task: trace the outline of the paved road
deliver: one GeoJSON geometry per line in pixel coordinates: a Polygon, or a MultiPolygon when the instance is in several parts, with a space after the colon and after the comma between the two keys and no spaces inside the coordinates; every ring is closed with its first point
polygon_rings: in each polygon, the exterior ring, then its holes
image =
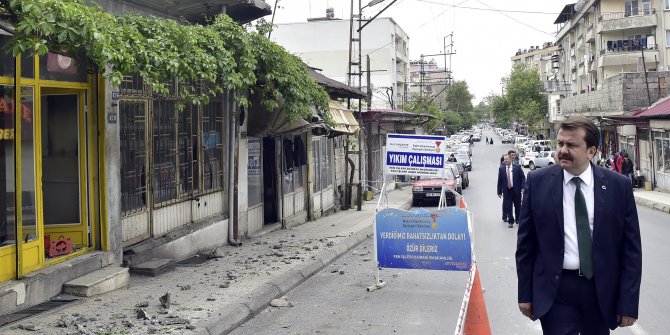
{"type": "Polygon", "coordinates": [[[467,278],[467,272],[448,272],[417,270],[389,269],[381,271],[381,278],[388,283],[386,287],[373,292],[367,292],[365,288],[374,283],[373,270],[372,240],[368,239],[358,246],[342,256],[287,295],[287,300],[295,306],[281,308],[269,307],[230,334],[236,335],[259,334],[433,334],[453,334],[467,278]]]}
{"type": "MultiPolygon", "coordinates": [[[[524,335],[541,334],[539,322],[532,322],[521,315],[517,308],[517,287],[514,257],[516,242],[516,227],[511,229],[501,222],[501,201],[496,197],[495,186],[500,156],[513,146],[501,143],[494,133],[485,131],[483,136],[494,136],[496,145],[492,146],[475,145],[473,153],[476,166],[470,175],[472,187],[465,192],[469,206],[474,214],[476,237],[476,249],[482,283],[485,290],[485,297],[492,328],[496,334],[524,335]]],[[[638,211],[641,228],[643,252],[643,275],[640,308],[640,319],[634,327],[617,330],[611,334],[667,334],[670,327],[670,319],[666,315],[670,292],[668,288],[670,245],[667,241],[670,234],[670,215],[639,206],[638,211]]],[[[527,174],[529,169],[524,169],[527,174]]]]}
{"type": "MultiPolygon", "coordinates": [[[[452,333],[460,305],[465,279],[465,273],[409,270],[382,270],[382,277],[390,284],[381,290],[369,293],[364,289],[372,283],[372,241],[367,240],[292,291],[286,298],[295,305],[289,308],[268,308],[232,333],[236,335],[251,334],[435,334],[452,333]]],[[[481,142],[475,144],[473,152],[473,169],[470,173],[471,184],[464,194],[473,213],[478,263],[491,326],[494,334],[519,335],[541,334],[539,322],[532,322],[521,315],[517,307],[517,293],[514,257],[517,227],[511,229],[501,222],[501,200],[496,196],[495,185],[500,156],[512,147],[496,138],[496,145],[488,146],[481,142]]],[[[616,330],[613,334],[626,335],[666,334],[670,328],[670,319],[666,314],[670,293],[667,282],[670,272],[667,265],[670,258],[670,248],[666,242],[670,232],[670,214],[639,207],[643,243],[644,263],[640,318],[635,327],[616,330]]],[[[494,133],[486,132],[482,135],[491,137],[494,133]]]]}

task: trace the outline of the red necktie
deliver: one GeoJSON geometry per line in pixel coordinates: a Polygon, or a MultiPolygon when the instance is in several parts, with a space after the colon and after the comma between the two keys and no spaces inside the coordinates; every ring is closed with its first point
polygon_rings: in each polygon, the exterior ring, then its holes
{"type": "Polygon", "coordinates": [[[511,189],[512,188],[511,179],[510,170],[510,166],[507,166],[507,183],[508,189],[511,189]]]}

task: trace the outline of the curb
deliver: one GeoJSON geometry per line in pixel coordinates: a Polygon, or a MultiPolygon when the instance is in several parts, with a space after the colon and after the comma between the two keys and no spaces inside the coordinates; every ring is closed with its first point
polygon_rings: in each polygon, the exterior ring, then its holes
{"type": "Polygon", "coordinates": [[[666,213],[670,213],[670,205],[668,205],[658,202],[646,199],[644,199],[640,197],[635,197],[635,200],[636,204],[641,206],[660,211],[666,213]]]}
{"type": "MultiPolygon", "coordinates": [[[[220,309],[209,318],[215,320],[207,320],[195,325],[199,328],[194,333],[200,335],[224,335],[231,332],[269,306],[272,299],[281,297],[327,266],[337,258],[358,245],[373,234],[372,224],[352,234],[332,247],[319,253],[313,261],[305,263],[292,269],[271,281],[261,285],[250,293],[246,301],[234,304],[220,309]]],[[[399,209],[406,210],[411,208],[411,200],[400,204],[399,209]]]]}

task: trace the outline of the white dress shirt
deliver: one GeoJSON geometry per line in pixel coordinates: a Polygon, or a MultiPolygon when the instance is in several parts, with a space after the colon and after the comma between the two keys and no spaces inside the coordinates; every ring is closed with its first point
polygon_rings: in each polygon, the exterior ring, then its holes
{"type": "Polygon", "coordinates": [[[511,163],[510,165],[506,165],[506,176],[509,180],[509,184],[510,188],[513,188],[514,184],[513,179],[513,166],[511,163]]]}
{"type": "MultiPolygon", "coordinates": [[[[575,196],[576,185],[571,181],[574,176],[563,169],[563,201],[564,233],[564,254],[563,269],[578,270],[580,265],[577,235],[574,195],[575,196]]],[[[594,181],[592,168],[590,164],[588,168],[581,174],[577,176],[582,180],[580,188],[585,198],[591,235],[593,234],[594,204],[594,181]]]]}

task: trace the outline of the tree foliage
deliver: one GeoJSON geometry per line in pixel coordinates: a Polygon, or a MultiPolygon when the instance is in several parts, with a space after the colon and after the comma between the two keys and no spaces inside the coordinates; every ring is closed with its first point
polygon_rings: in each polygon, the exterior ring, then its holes
{"type": "Polygon", "coordinates": [[[475,116],[472,101],[474,97],[469,91],[467,82],[463,81],[457,81],[446,87],[446,105],[445,124],[450,125],[449,130],[453,132],[462,129],[468,128],[478,122],[478,120],[475,116]]]}
{"type": "Polygon", "coordinates": [[[493,114],[501,126],[508,126],[511,122],[515,120],[527,125],[531,133],[537,132],[540,124],[544,118],[544,109],[546,105],[546,98],[544,94],[544,88],[536,69],[528,67],[522,63],[514,66],[509,76],[505,80],[505,95],[501,96],[493,96],[489,99],[493,114]]]}
{"type": "MultiPolygon", "coordinates": [[[[14,56],[22,53],[44,55],[49,51],[65,54],[88,62],[94,71],[99,71],[108,77],[113,86],[118,86],[124,75],[138,74],[145,78],[157,92],[166,92],[165,83],[176,77],[185,82],[202,81],[209,90],[198,91],[187,85],[180,85],[180,96],[190,103],[206,103],[210,98],[227,90],[238,90],[251,93],[260,98],[262,105],[268,109],[284,108],[289,119],[299,116],[311,116],[310,107],[316,105],[319,110],[327,112],[329,96],[309,74],[306,67],[299,59],[257,32],[247,32],[224,13],[209,19],[208,25],[193,24],[167,19],[132,14],[114,15],[107,13],[97,4],[85,3],[81,0],[0,0],[0,10],[9,13],[16,28],[10,47],[14,56]]],[[[248,106],[249,102],[243,94],[238,103],[248,106]]]]}
{"type": "Polygon", "coordinates": [[[422,97],[417,94],[413,96],[413,99],[401,105],[400,108],[403,110],[418,114],[424,113],[425,114],[429,114],[435,117],[435,119],[432,119],[422,126],[427,133],[433,133],[438,130],[443,126],[443,112],[437,107],[436,102],[428,97],[422,97]]]}

